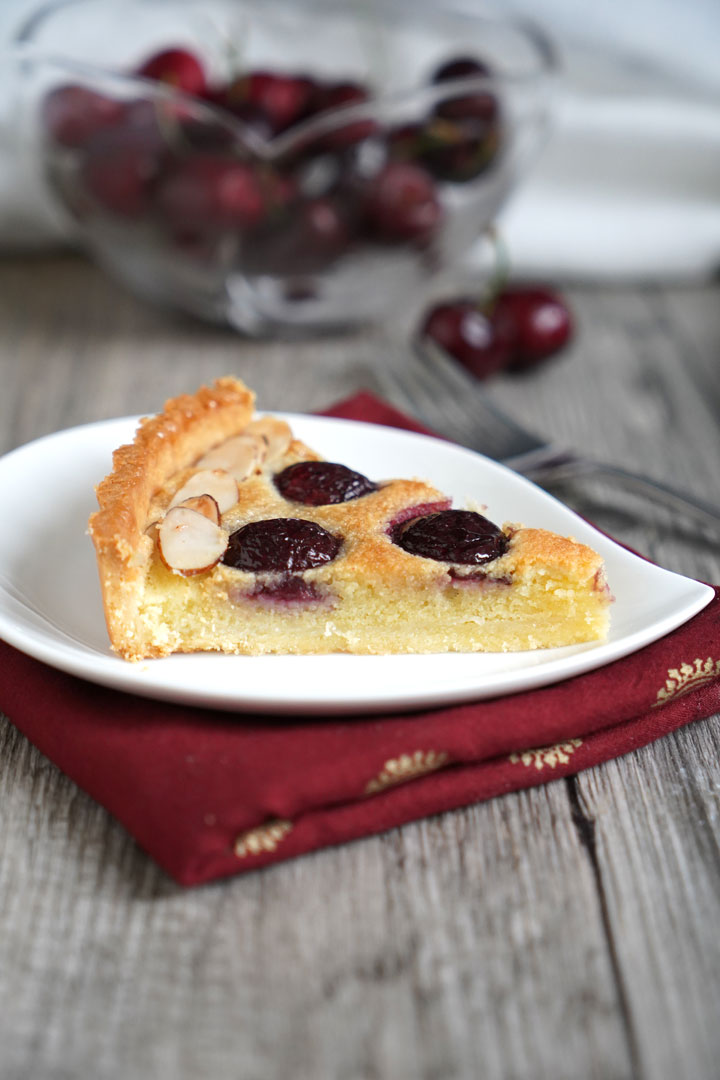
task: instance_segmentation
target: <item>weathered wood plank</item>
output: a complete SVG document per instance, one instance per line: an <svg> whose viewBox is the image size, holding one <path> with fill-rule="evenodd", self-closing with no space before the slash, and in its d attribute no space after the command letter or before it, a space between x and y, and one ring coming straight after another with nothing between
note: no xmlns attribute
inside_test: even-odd
<svg viewBox="0 0 720 1080"><path fill-rule="evenodd" d="M0 325L2 329L2 371L6 380L0 400L0 449L5 450L53 430L93 420L156 411L164 399L225 373L236 373L257 390L260 407L309 412L349 394L365 382L372 352L361 334L356 339L332 338L296 343L245 341L229 330L203 324L146 307L78 257L62 256L46 260L30 259L0 265Z"/></svg>
<svg viewBox="0 0 720 1080"><path fill-rule="evenodd" d="M720 804L720 717L695 724L643 750L576 778L583 813L593 824L595 847L612 939L629 1012L629 1024L642 1077L663 1080L686 1076L710 1079L717 1076L720 1044L717 1018L720 1012L720 835L718 824Z"/></svg>
<svg viewBox="0 0 720 1080"><path fill-rule="evenodd" d="M278 1078L355 1077L560 1078L629 1076L627 1041L604 941L593 872L568 809L567 790L562 782L441 817L214 887L184 893L167 882L134 847L123 831L8 727L1 756L16 767L1 772L4 814L0 909L7 932L0 937L1 1030L5 1075L50 1076L60 1061L67 1076L113 1076Z"/></svg>
<svg viewBox="0 0 720 1080"><path fill-rule="evenodd" d="M718 731L718 717L678 733L650 748L576 778L580 805L592 825L599 886L606 916L609 943L617 962L618 985L626 1005L633 1056L641 1077L715 1076L720 1052L720 1035L714 1022L720 1003L720 961L717 944L720 916ZM720 503L720 435L717 409L720 374L711 358L711 327L718 328L717 289L689 293L652 290L614 298L599 308L583 296L580 311L590 320L602 315L607 341L603 349L601 327L595 324L578 342L573 362L582 366L588 385L587 397L577 382L575 408L568 414L558 393L554 424L575 424L575 443L582 427L599 437L592 409L613 418L603 451ZM639 518L617 514L617 492L597 484L590 499L575 490L575 502L589 517L669 568L713 581L720 580L718 538L695 534L693 522L678 522L660 510ZM707 646L720 657L720 641Z"/></svg>

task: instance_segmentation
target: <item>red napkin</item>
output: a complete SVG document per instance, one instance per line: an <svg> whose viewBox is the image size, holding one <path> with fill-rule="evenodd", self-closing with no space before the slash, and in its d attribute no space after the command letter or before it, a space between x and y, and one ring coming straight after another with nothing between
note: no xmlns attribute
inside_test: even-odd
<svg viewBox="0 0 720 1080"><path fill-rule="evenodd" d="M0 708L45 755L126 826L142 847L181 884L190 885L249 870L319 848L368 835L432 814L571 774L635 749L685 724L720 710L720 592L718 588L711 603L689 623L643 650L596 671L542 689L488 701L402 715L312 719L289 719L226 713L157 702L109 690L49 668L0 641ZM423 429L371 395L362 393L326 411L326 415L374 421L415 430Z"/></svg>

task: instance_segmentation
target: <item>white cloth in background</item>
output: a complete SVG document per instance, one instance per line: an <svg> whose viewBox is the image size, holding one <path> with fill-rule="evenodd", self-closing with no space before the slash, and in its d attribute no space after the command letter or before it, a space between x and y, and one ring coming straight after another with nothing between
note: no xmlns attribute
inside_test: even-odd
<svg viewBox="0 0 720 1080"><path fill-rule="evenodd" d="M720 31L720 4L715 0L635 0L607 0L599 9L577 4L576 0L538 0L526 9L533 18L541 19L556 39L562 64L558 90L556 123L545 150L501 213L500 224L516 275L594 279L700 279L720 269L720 67L716 60ZM42 180L23 154L14 149L13 115L0 107L0 249L60 244L68 239L64 221L48 200ZM0 7L0 37L9 40L16 25L40 4L38 0L4 0Z"/></svg>
<svg viewBox="0 0 720 1080"><path fill-rule="evenodd" d="M499 218L515 272L562 277L638 279L676 279L709 277L720 269L720 91L703 95L672 86L648 71L632 74L617 61L596 62L593 83L588 78L589 63L583 73L569 65L581 65L582 52L566 51L567 73L559 91L555 129L541 157Z"/></svg>

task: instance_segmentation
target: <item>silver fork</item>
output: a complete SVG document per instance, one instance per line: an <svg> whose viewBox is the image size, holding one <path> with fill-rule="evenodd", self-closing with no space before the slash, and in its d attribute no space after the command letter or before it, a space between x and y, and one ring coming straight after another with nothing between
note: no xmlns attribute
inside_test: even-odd
<svg viewBox="0 0 720 1080"><path fill-rule="evenodd" d="M416 418L436 432L499 461L543 486L569 481L583 475L606 476L627 488L667 507L688 514L716 530L720 527L720 509L681 492L652 477L583 456L524 428L496 407L477 380L430 342L422 340L395 356L378 374L383 392L400 406L411 409Z"/></svg>

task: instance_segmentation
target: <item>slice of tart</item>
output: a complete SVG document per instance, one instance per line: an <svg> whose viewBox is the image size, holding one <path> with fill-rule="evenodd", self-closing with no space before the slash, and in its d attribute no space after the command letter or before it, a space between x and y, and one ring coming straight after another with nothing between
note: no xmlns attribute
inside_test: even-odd
<svg viewBox="0 0 720 1080"><path fill-rule="evenodd" d="M544 530L511 525L500 528L475 511L452 509L447 496L421 479L373 480L340 464L325 461L297 439L283 420L254 415L254 396L240 381L226 376L193 394L169 400L160 416L142 421L133 444L119 448L113 456L113 472L97 486L99 510L90 517L90 534L96 549L107 626L113 650L128 660L165 656L174 652L211 651L242 654L342 652L372 654L527 650L603 639L607 632L610 597L600 556L587 546Z"/></svg>

